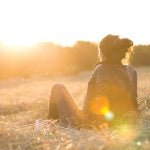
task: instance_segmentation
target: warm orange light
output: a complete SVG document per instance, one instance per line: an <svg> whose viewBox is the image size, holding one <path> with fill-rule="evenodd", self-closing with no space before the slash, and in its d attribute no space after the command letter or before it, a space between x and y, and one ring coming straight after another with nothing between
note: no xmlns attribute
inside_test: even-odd
<svg viewBox="0 0 150 150"><path fill-rule="evenodd" d="M101 110L102 115L103 114L107 114L109 111L110 110L106 107L103 107Z"/></svg>
<svg viewBox="0 0 150 150"><path fill-rule="evenodd" d="M113 111L112 113L109 109L109 102L107 98L105 97L98 97L94 99L91 103L91 107L90 107L92 112L97 115L104 115L105 119L108 120L108 121L113 119L114 117Z"/></svg>
<svg viewBox="0 0 150 150"><path fill-rule="evenodd" d="M97 97L99 98L95 98L91 103L91 111L95 114L99 115L102 114L102 115L106 114L109 110L109 103L107 99L108 98L102 97Z"/></svg>

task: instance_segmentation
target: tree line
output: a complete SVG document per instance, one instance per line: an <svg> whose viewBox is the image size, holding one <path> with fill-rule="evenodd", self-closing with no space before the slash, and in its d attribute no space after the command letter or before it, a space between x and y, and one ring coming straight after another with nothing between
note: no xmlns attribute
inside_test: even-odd
<svg viewBox="0 0 150 150"><path fill-rule="evenodd" d="M76 44L71 47L63 47L49 42L45 43L39 43L32 47L11 47L5 46L2 44L0 44L0 77L1 79L13 77L29 77L36 74L40 75L49 76L58 76L73 75L78 73L82 71L91 70L93 69L95 65L99 62L98 55L97 45L96 43L81 41L77 41ZM130 61L129 63L134 66L150 66L150 45L138 45L136 46L135 46L133 51L131 55Z"/></svg>

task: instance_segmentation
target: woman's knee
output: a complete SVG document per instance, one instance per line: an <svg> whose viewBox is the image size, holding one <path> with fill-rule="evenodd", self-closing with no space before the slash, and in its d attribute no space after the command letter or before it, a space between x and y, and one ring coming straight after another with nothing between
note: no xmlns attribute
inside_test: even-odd
<svg viewBox="0 0 150 150"><path fill-rule="evenodd" d="M52 88L52 92L54 93L62 91L64 89L65 89L64 85L57 83L59 84L55 84Z"/></svg>

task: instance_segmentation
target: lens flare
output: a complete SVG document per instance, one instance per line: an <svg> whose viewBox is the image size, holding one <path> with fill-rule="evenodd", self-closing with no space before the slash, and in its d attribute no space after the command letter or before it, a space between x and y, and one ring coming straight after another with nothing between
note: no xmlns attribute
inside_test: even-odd
<svg viewBox="0 0 150 150"><path fill-rule="evenodd" d="M135 127L129 124L123 124L121 125L120 126L118 130L119 134L120 134L120 136L127 140L131 141L137 137L138 136L138 132L136 128L133 128Z"/></svg>
<svg viewBox="0 0 150 150"><path fill-rule="evenodd" d="M114 113L110 111L108 111L105 115L105 119L109 121L113 119L114 117Z"/></svg>
<svg viewBox="0 0 150 150"><path fill-rule="evenodd" d="M95 114L100 115L104 114L103 115L108 112L109 108L109 103L107 99L108 98L102 97L97 97L99 98L94 98L96 99L92 100L90 107L91 105L91 111Z"/></svg>
<svg viewBox="0 0 150 150"><path fill-rule="evenodd" d="M105 115L106 114L110 111L109 110L107 107L103 107L102 109L101 107L101 114Z"/></svg>
<svg viewBox="0 0 150 150"><path fill-rule="evenodd" d="M109 102L107 98L105 97L98 97L96 98L92 101L90 107L91 105L91 110L94 114L99 115L104 115L105 119L109 121L113 119L114 117L114 113L109 110Z"/></svg>

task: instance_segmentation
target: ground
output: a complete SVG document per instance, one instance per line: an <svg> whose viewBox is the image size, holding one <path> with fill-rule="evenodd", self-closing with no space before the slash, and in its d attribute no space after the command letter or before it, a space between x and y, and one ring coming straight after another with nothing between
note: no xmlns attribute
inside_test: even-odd
<svg viewBox="0 0 150 150"><path fill-rule="evenodd" d="M103 124L100 126L101 130L94 129L90 130L84 129L78 130L74 128L66 128L59 125L56 121L52 120L47 120L48 106L49 97L52 85L56 83L63 83L67 87L71 94L74 100L80 109L82 108L83 102L85 96L89 74L88 72L82 73L78 75L70 77L53 78L47 77L43 77L35 76L31 78L20 78L5 80L0 80L0 149L5 150L15 150L13 149L24 150L30 149L47 150L52 149L61 150L65 149L72 150L93 150L97 149L124 150L149 149L150 145L150 133L149 129L150 125L150 115L149 111L150 105L150 68L136 68L138 75L138 86L139 106L142 111L142 115L129 114L129 119L128 124L118 125L118 128L114 130L110 129L107 124Z"/></svg>

